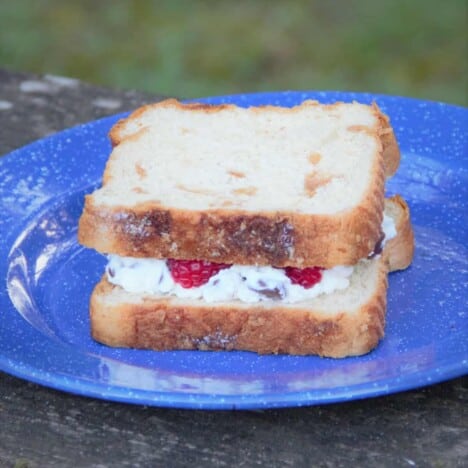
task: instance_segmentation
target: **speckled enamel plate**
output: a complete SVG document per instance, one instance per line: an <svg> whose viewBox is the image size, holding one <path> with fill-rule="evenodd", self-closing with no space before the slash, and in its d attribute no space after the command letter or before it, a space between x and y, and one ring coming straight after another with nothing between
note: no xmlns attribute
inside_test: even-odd
<svg viewBox="0 0 468 468"><path fill-rule="evenodd" d="M310 98L325 102L355 100L368 103L375 100L390 117L402 150L400 171L388 182L388 193L401 193L408 201L411 208L416 238L416 257L408 270L390 275L386 336L376 350L366 356L339 360L289 356L261 356L247 352L156 352L107 348L93 341L89 336L88 300L93 286L102 274L105 261L100 255L76 244L77 223L83 204L83 197L99 183L110 148L106 133L121 115L78 126L20 149L0 160L0 277L4 282L0 290L0 369L25 379L68 392L111 400L159 406L195 408L262 408L321 404L381 395L431 384L465 374L468 368L468 280L467 229L468 223L467 110L456 106L389 96L332 92L284 92L208 98L209 103L232 102L243 106L266 104L290 106Z"/></svg>

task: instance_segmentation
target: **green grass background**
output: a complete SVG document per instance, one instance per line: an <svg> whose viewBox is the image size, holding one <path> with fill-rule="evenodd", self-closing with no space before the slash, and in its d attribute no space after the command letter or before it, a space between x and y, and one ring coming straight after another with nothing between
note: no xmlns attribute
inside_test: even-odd
<svg viewBox="0 0 468 468"><path fill-rule="evenodd" d="M467 105L467 0L396 0L248 1L244 0L196 1L120 1L0 0L0 66L16 70L65 75L104 85L186 97L266 90L295 89L333 89L367 91L417 97Z"/></svg>

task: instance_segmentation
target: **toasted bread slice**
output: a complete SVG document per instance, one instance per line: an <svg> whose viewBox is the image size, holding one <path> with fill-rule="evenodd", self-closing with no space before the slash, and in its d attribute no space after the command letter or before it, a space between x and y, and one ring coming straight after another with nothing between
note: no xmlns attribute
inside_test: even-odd
<svg viewBox="0 0 468 468"><path fill-rule="evenodd" d="M260 353L316 354L321 356L340 357L365 354L375 347L384 334L386 302L387 276L389 269L403 269L409 265L413 255L414 243L407 204L399 197L394 197L386 201L386 213L394 219L398 235L386 244L382 255L370 260L361 260L355 268L348 288L303 302L288 304L272 301L252 305L238 301L233 302L207 303L199 299L183 299L175 297L133 294L109 283L104 276L91 296L90 311L93 337L98 341L111 346L141 348L159 350L182 349L219 350L248 350Z"/></svg>
<svg viewBox="0 0 468 468"><path fill-rule="evenodd" d="M114 147L104 173L103 187L87 197L79 228L79 242L104 253L114 253L122 256L170 258L196 258L225 263L304 267L314 265L330 268L336 265L352 265L371 252L381 233L385 175L395 172L399 162L399 152L388 120L376 107L356 103L324 105L309 101L289 109L271 106L245 109L230 105L210 106L202 104L183 105L171 99L139 110L115 126L110 134Z"/></svg>
<svg viewBox="0 0 468 468"><path fill-rule="evenodd" d="M397 236L391 239L387 242L383 253L389 266L389 272L406 269L411 263L414 255L414 235L410 218L410 212L406 202L399 194L385 200L385 213L395 221L396 226Z"/></svg>

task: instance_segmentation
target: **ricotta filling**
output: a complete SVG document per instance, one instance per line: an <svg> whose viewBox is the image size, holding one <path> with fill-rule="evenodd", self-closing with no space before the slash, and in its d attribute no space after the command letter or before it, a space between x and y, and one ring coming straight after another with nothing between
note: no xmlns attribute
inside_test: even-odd
<svg viewBox="0 0 468 468"><path fill-rule="evenodd" d="M396 226L393 218L384 214L382 224L382 229L384 236L382 247L384 247L386 243L387 242L395 237L396 237L397 233Z"/></svg>
<svg viewBox="0 0 468 468"><path fill-rule="evenodd" d="M234 265L220 271L211 277L208 282L198 287L184 288L175 282L165 259L124 257L110 254L108 258L106 272L108 281L130 293L169 296L192 299L202 299L207 303L220 302L228 302L238 300L248 303L257 303L263 301L281 301L285 303L292 303L306 301L323 294L329 294L335 291L346 289L350 283L350 278L354 270L354 266L338 266L321 271L322 279L311 288L305 288L301 285L293 284L283 269L269 266L254 266ZM382 244L382 248L387 241L396 236L396 229L393 219L384 215L382 227L385 236Z"/></svg>

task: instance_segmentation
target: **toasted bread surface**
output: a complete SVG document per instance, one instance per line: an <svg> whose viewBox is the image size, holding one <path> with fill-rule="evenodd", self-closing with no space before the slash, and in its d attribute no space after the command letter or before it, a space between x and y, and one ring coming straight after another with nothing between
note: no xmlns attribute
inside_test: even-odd
<svg viewBox="0 0 468 468"><path fill-rule="evenodd" d="M327 106L308 102L290 109L267 106L259 108L241 109L231 105L213 106L198 104L184 105L172 100L141 109L116 125L110 134L114 149L106 167L102 188L86 198L84 211L80 221L79 242L104 253L113 253L124 256L171 258L200 258L217 262L301 267L315 265L328 268L338 264L353 264L370 252L380 236L385 175L397 169L400 154L387 119L375 106L339 103Z"/></svg>

